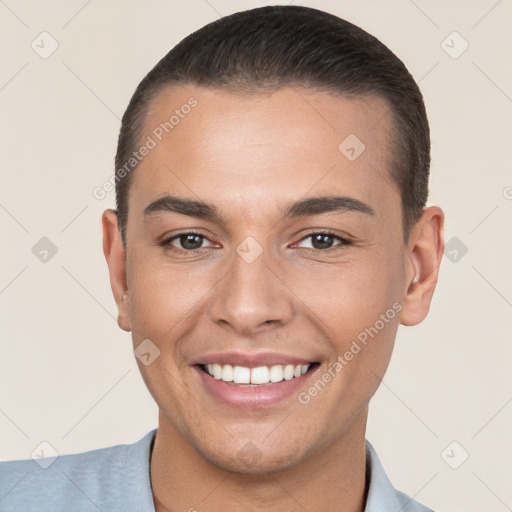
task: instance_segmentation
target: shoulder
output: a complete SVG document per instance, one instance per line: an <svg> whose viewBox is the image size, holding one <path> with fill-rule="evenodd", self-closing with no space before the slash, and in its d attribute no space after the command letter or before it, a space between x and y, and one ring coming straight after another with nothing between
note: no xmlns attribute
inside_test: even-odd
<svg viewBox="0 0 512 512"><path fill-rule="evenodd" d="M131 491L137 492L134 499L141 500L145 490L150 492L149 477L149 467L150 445L157 430L153 430L134 444L118 445L76 454L65 455L49 458L19 460L0 463L0 511L11 512L22 510L28 512L44 510L49 512L69 510L72 503L74 512L97 511L107 500L117 504L130 499ZM137 483L133 485L133 477Z"/></svg>
<svg viewBox="0 0 512 512"><path fill-rule="evenodd" d="M431 508L426 507L404 493L394 488L386 474L378 457L374 449L370 443L366 440L367 470L367 477L370 483L369 487L365 512L433 512Z"/></svg>
<svg viewBox="0 0 512 512"><path fill-rule="evenodd" d="M406 512L434 512L432 509L418 502L406 494L400 491L395 490L395 494L399 507L395 511Z"/></svg>

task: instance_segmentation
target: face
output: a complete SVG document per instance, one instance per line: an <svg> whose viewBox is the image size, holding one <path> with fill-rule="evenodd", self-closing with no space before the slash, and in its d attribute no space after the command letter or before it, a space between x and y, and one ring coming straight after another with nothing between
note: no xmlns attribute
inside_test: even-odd
<svg viewBox="0 0 512 512"><path fill-rule="evenodd" d="M258 472L290 468L327 449L357 424L363 431L367 405L387 367L399 323L407 311L406 294L417 265L403 239L400 193L389 177L392 126L386 103L378 98L340 99L323 92L290 88L244 97L217 90L181 85L163 90L151 105L141 140L155 143L135 170L129 194L126 267L116 270L125 289L118 303L120 327L132 331L134 348L147 339L152 364L139 364L144 379L160 410L160 426L189 445L206 460L231 471ZM171 127L163 125L177 111Z"/></svg>

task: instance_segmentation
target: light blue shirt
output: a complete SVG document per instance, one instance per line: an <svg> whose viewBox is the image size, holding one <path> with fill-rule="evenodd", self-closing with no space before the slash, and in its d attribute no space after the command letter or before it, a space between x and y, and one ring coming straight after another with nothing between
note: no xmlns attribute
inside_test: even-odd
<svg viewBox="0 0 512 512"><path fill-rule="evenodd" d="M0 463L0 512L155 512L150 481L150 460L156 428L135 443L109 447L82 453L59 456L54 460L48 459L8 461ZM430 508L425 507L394 488L385 473L374 449L367 440L366 445L367 465L370 482L365 512L432 512ZM53 462L46 468L41 467L48 462Z"/></svg>

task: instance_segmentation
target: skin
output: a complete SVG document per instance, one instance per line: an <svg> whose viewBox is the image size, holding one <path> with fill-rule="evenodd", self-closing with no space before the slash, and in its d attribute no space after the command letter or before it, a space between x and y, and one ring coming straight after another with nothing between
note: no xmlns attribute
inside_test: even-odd
<svg viewBox="0 0 512 512"><path fill-rule="evenodd" d="M159 425L151 461L151 478L156 510L240 511L365 510L365 430L369 403L387 368L399 323L412 326L422 321L428 312L443 251L443 210L428 206L404 243L401 197L389 174L393 128L385 100L375 97L341 99L324 92L286 87L270 93L241 96L221 90L180 85L164 89L152 102L141 141L192 96L199 103L137 166L130 189L126 252L121 242L115 212L108 210L103 214L104 246L121 329L132 332L134 348L148 337L160 350L160 355L149 367L139 363L140 371L159 408ZM342 356L361 332L372 325L397 301L403 308L306 406L300 403L296 394L270 408L241 411L220 403L205 390L191 362L200 355L235 350L246 352L282 352L320 363L305 390ZM374 216L352 210L281 219L285 206L303 198L334 195L354 198L373 208ZM213 203L222 216L224 223L170 212L142 213L150 203L167 194ZM356 134L367 148L355 161L349 161L337 147L350 134ZM163 247L161 241L191 229L204 236L201 248L187 251L178 239ZM248 235L254 238L264 251L253 263L247 263L235 250ZM311 234L327 230L350 241L349 245L329 237L330 250L314 244ZM248 465L237 455L248 443L258 456Z"/></svg>

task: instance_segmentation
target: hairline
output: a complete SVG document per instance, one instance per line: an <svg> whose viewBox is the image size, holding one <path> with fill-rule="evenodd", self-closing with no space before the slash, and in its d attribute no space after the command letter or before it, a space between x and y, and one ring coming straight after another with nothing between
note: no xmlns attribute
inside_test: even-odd
<svg viewBox="0 0 512 512"><path fill-rule="evenodd" d="M341 87L337 89L333 86L318 84L305 85L297 81L292 81L263 85L235 79L227 83L211 84L203 84L190 80L175 79L164 83L156 84L146 92L147 95L139 105L139 110L136 117L137 125L137 132L132 139L136 139L133 147L139 147L147 130L146 126L152 106L165 91L188 86L209 90L219 91L239 97L250 97L265 96L284 89L301 89L314 92L326 93L334 99L359 100L370 99L382 100L387 110L378 123L385 119L389 120L390 129L385 131L387 163L385 179L389 178L392 185L397 187L400 198L403 238L404 243L407 244L412 228L418 219L408 220L404 205L403 193L400 185L392 172L393 167L400 167L400 163L391 155L398 154L397 148L405 137L397 126L400 120L391 101L382 93L377 90L357 93L344 92ZM121 232L121 226L118 226L122 236L123 245L126 250L127 243L126 230L129 212L129 195L132 188L133 175L137 170L140 164L139 162L123 180L128 180L125 184L125 224Z"/></svg>

